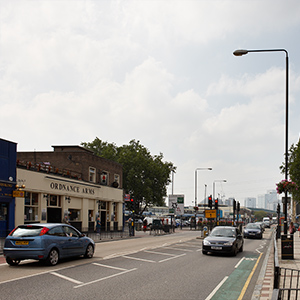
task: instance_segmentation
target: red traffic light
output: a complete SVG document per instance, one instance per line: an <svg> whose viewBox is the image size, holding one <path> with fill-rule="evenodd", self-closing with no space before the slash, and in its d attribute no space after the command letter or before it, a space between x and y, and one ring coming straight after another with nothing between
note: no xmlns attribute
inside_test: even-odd
<svg viewBox="0 0 300 300"><path fill-rule="evenodd" d="M132 203L134 201L132 197L130 200Z"/></svg>

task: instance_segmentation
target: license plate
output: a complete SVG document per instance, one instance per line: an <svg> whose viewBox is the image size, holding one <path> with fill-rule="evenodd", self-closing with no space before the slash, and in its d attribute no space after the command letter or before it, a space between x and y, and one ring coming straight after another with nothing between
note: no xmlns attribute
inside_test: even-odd
<svg viewBox="0 0 300 300"><path fill-rule="evenodd" d="M255 233L251 233L248 235L255 235Z"/></svg>
<svg viewBox="0 0 300 300"><path fill-rule="evenodd" d="M212 246L211 249L214 250L222 250L222 247L218 246Z"/></svg>
<svg viewBox="0 0 300 300"><path fill-rule="evenodd" d="M17 241L16 240L15 245L28 245L29 243L29 241Z"/></svg>

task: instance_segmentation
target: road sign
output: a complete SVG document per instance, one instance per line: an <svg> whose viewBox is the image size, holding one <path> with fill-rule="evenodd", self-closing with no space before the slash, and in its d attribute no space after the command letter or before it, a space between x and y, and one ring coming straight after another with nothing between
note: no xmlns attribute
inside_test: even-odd
<svg viewBox="0 0 300 300"><path fill-rule="evenodd" d="M211 209L209 210L205 210L205 218L216 218L216 210L215 209Z"/></svg>
<svg viewBox="0 0 300 300"><path fill-rule="evenodd" d="M184 213L184 195L169 195L169 209L173 211L176 215L183 215Z"/></svg>

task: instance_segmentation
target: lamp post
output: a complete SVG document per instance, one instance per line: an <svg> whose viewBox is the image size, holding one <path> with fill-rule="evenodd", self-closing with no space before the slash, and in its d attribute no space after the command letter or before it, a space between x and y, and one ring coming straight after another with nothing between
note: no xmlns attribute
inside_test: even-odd
<svg viewBox="0 0 300 300"><path fill-rule="evenodd" d="M285 180L289 179L288 178L288 77L289 59L287 50L283 49L266 49L252 50L238 49L240 50L236 50L232 53L236 56L240 56L248 54L250 52L285 52L286 58L286 113L285 132ZM285 219L284 220L284 234L287 234L287 191L285 191L284 210Z"/></svg>
<svg viewBox="0 0 300 300"><path fill-rule="evenodd" d="M197 212L196 207L198 206L197 203L197 171L200 170L212 170L212 168L196 168L195 171L195 230L196 228L196 222L197 224L196 219Z"/></svg>
<svg viewBox="0 0 300 300"><path fill-rule="evenodd" d="M197 171L200 170L212 170L212 168L196 168L195 171L195 208L197 205Z"/></svg>
<svg viewBox="0 0 300 300"><path fill-rule="evenodd" d="M215 180L213 183L213 202L215 199L215 182L227 182L227 180Z"/></svg>

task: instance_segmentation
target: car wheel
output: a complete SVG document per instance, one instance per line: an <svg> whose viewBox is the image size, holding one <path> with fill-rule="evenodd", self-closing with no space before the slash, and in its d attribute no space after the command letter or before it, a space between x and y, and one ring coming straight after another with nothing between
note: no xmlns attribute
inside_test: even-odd
<svg viewBox="0 0 300 300"><path fill-rule="evenodd" d="M15 260L8 258L6 258L6 262L11 266L15 266L19 264L20 262L20 260Z"/></svg>
<svg viewBox="0 0 300 300"><path fill-rule="evenodd" d="M202 253L205 255L207 255L208 252L206 250L202 250Z"/></svg>
<svg viewBox="0 0 300 300"><path fill-rule="evenodd" d="M239 252L243 252L243 243L239 250Z"/></svg>
<svg viewBox="0 0 300 300"><path fill-rule="evenodd" d="M237 245L233 250L233 256L236 256L238 252L239 251Z"/></svg>
<svg viewBox="0 0 300 300"><path fill-rule="evenodd" d="M46 263L49 265L54 266L58 263L59 257L58 251L54 248L50 251L50 252L47 259L46 258Z"/></svg>
<svg viewBox="0 0 300 300"><path fill-rule="evenodd" d="M94 253L94 248L92 244L89 244L86 249L86 251L84 257L88 258L92 258Z"/></svg>

